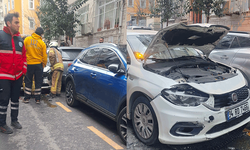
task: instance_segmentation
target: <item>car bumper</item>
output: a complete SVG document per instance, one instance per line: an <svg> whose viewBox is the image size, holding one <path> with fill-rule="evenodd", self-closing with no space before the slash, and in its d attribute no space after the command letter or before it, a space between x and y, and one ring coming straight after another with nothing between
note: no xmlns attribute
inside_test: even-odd
<svg viewBox="0 0 250 150"><path fill-rule="evenodd" d="M200 105L196 107L190 107L178 106L171 103L165 99L161 96L157 96L154 100L151 101L151 104L155 112L157 118L159 131L159 141L164 144L171 144L176 145L189 144L201 142L215 138L225 134L238 128L246 124L250 121L250 116L249 118L250 111L237 118L233 120L227 122L225 112L230 109L237 106L241 105L247 102L250 104L250 100L249 98L243 101L238 103L233 106L221 108L219 111L216 111L209 109L203 105Z"/></svg>

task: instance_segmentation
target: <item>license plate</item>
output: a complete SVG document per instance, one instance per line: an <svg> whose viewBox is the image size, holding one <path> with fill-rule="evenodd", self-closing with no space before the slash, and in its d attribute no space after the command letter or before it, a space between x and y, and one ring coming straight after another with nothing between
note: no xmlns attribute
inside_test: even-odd
<svg viewBox="0 0 250 150"><path fill-rule="evenodd" d="M234 108L227 111L226 110L226 115L227 121L229 121L235 118L237 118L241 116L245 113L249 112L249 107L248 102L244 104Z"/></svg>

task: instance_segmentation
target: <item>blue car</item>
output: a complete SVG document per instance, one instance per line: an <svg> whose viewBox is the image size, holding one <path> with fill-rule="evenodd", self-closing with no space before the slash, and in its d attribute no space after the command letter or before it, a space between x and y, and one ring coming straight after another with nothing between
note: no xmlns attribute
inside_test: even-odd
<svg viewBox="0 0 250 150"><path fill-rule="evenodd" d="M65 91L66 95L66 101L69 106L76 106L78 102L82 102L97 110L112 119L117 122L117 130L119 135L124 142L126 142L127 133L126 106L126 89L127 79L125 74L127 69L126 56L126 52L118 49L120 48L117 45L109 43L101 43L99 44L95 44L83 50L77 57L72 64L68 69L66 77L66 87Z"/></svg>

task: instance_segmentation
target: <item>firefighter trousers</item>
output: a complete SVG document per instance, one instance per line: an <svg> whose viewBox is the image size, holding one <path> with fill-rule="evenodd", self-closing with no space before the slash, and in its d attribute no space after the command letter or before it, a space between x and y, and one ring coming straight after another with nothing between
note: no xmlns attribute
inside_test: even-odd
<svg viewBox="0 0 250 150"><path fill-rule="evenodd" d="M14 80L7 80L1 79L0 82L0 126L2 126L6 124L7 108L8 108L9 100L11 100L11 106L10 104L11 114L11 122L18 121L19 100L19 99L22 82L22 77L18 78L20 79Z"/></svg>
<svg viewBox="0 0 250 150"><path fill-rule="evenodd" d="M55 95L56 94L60 94L61 90L62 80L62 75L63 71L57 70L55 70L54 72L53 70L52 79L51 93Z"/></svg>
<svg viewBox="0 0 250 150"><path fill-rule="evenodd" d="M43 68L42 64L37 64L33 65L27 65L27 72L25 77L25 81L24 98L25 100L30 99L32 94L32 82L33 76L34 74L35 84L35 89L34 94L35 100L40 100L41 96L41 88L43 80L42 79L43 72Z"/></svg>

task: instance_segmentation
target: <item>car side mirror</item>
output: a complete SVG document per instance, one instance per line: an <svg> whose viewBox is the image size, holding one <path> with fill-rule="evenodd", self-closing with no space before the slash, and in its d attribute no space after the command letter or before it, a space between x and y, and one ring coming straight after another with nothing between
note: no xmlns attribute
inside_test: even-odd
<svg viewBox="0 0 250 150"><path fill-rule="evenodd" d="M110 64L108 67L109 70L114 73L117 73L119 69L119 64Z"/></svg>

